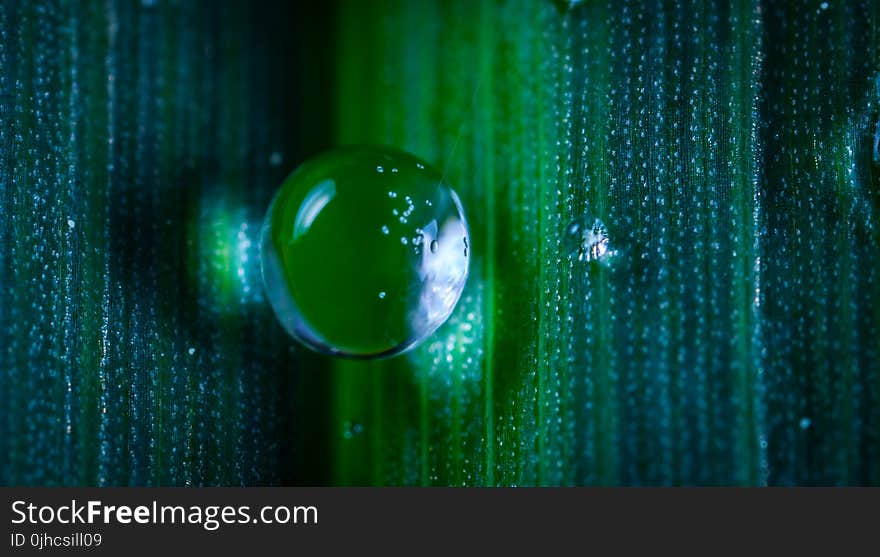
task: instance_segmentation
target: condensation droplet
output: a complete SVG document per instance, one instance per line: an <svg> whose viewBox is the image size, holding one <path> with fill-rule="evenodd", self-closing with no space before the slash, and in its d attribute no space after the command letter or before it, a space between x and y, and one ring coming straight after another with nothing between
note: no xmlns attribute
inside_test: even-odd
<svg viewBox="0 0 880 557"><path fill-rule="evenodd" d="M554 3L561 12L564 13L576 7L584 2L584 0L554 0Z"/></svg>
<svg viewBox="0 0 880 557"><path fill-rule="evenodd" d="M469 234L460 201L438 172L405 153L383 147L349 147L327 152L303 164L285 180L265 216L261 246L263 279L267 297L277 317L290 335L310 348L323 353L362 358L392 356L406 351L423 341L447 320L457 303L468 276L468 261L456 240ZM389 191L383 168L396 169L394 191ZM431 206L415 201L431 198Z"/></svg>
<svg viewBox="0 0 880 557"><path fill-rule="evenodd" d="M618 253L611 246L607 228L601 219L585 216L572 221L565 229L563 241L563 247L569 256L578 260L586 262L592 261L605 262Z"/></svg>
<svg viewBox="0 0 880 557"><path fill-rule="evenodd" d="M349 440L363 432L363 426L359 423L353 423L349 420L346 420L343 425L343 435L344 439Z"/></svg>
<svg viewBox="0 0 880 557"><path fill-rule="evenodd" d="M873 139L872 159L875 165L880 165L880 116L875 123ZM874 102L880 105L880 74L874 78Z"/></svg>

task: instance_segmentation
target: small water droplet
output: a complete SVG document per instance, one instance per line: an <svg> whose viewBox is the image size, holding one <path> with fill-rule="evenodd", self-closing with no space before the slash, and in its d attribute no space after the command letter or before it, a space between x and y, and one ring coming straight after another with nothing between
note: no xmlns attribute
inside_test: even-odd
<svg viewBox="0 0 880 557"><path fill-rule="evenodd" d="M353 423L347 419L343 425L343 437L347 440L351 439L355 436L361 434L363 431L363 426L358 423Z"/></svg>
<svg viewBox="0 0 880 557"><path fill-rule="evenodd" d="M875 165L880 165L880 117L875 124L873 140L873 148L872 155L873 161ZM880 88L880 77L878 77L878 88Z"/></svg>
<svg viewBox="0 0 880 557"><path fill-rule="evenodd" d="M437 240L432 240L430 244L430 249L432 253L436 253L438 248L438 244Z"/></svg>
<svg viewBox="0 0 880 557"><path fill-rule="evenodd" d="M829 3L827 2L822 2L820 5L820 9L823 10L827 10L829 7Z"/></svg>
<svg viewBox="0 0 880 557"><path fill-rule="evenodd" d="M76 225L75 221L71 219L67 219L67 224L70 229L74 229Z"/></svg>
<svg viewBox="0 0 880 557"><path fill-rule="evenodd" d="M805 430L809 428L811 424L811 421L809 417L804 417L800 420L799 425L802 430Z"/></svg>
<svg viewBox="0 0 880 557"><path fill-rule="evenodd" d="M559 10L564 14L566 12L576 7L584 2L584 0L553 0Z"/></svg>
<svg viewBox="0 0 880 557"><path fill-rule="evenodd" d="M382 291L381 291L378 293L378 297L381 299L385 299L386 296L386 292Z"/></svg>
<svg viewBox="0 0 880 557"><path fill-rule="evenodd" d="M270 165L274 167L280 166L283 160L282 154L277 151L271 153L269 160Z"/></svg>
<svg viewBox="0 0 880 557"><path fill-rule="evenodd" d="M376 169L377 172L380 173L384 173L384 168L381 166L377 166Z"/></svg>
<svg viewBox="0 0 880 557"><path fill-rule="evenodd" d="M580 261L594 261L605 262L617 253L611 246L607 228L600 219L585 216L572 221L565 229L563 241L563 247L568 255Z"/></svg>
<svg viewBox="0 0 880 557"><path fill-rule="evenodd" d="M385 235L389 235L390 231L387 225L383 225L381 228L381 232Z"/></svg>
<svg viewBox="0 0 880 557"><path fill-rule="evenodd" d="M190 355L194 355L196 351L196 349L192 347L191 346L188 350L188 354Z"/></svg>

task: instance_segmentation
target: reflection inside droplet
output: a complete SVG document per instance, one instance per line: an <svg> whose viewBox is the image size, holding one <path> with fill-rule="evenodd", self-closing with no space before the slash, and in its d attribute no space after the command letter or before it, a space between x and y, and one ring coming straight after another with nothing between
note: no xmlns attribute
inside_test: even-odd
<svg viewBox="0 0 880 557"><path fill-rule="evenodd" d="M307 196L302 205L297 213L295 221L292 240L296 240L306 233L318 215L327 205L332 200L336 193L335 183L332 179L327 179L318 184Z"/></svg>

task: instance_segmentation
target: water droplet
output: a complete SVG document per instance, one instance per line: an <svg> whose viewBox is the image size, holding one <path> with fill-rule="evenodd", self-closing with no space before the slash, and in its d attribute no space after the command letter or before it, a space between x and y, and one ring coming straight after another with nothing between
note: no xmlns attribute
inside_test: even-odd
<svg viewBox="0 0 880 557"><path fill-rule="evenodd" d="M347 440L349 440L363 432L363 426L358 423L353 423L347 419L343 425L343 437Z"/></svg>
<svg viewBox="0 0 880 557"><path fill-rule="evenodd" d="M270 165L274 167L280 166L283 160L282 154L277 151L271 153L269 160Z"/></svg>
<svg viewBox="0 0 880 557"><path fill-rule="evenodd" d="M67 219L67 224L70 229L74 229L76 225L75 221L71 219Z"/></svg>
<svg viewBox="0 0 880 557"><path fill-rule="evenodd" d="M423 341L449 317L457 302L468 275L468 259L457 239L462 238L467 246L468 230L459 198L442 180L441 174L406 153L382 147L349 147L325 153L300 165L284 182L271 204L264 221L261 251L264 286L274 312L290 335L314 351L359 358L398 355ZM394 192L387 191L387 179L376 175L384 166L397 169ZM402 217L388 222L388 213L396 213L400 197L408 200ZM384 235L399 237L401 243L385 241ZM431 199L433 204L414 203L418 199ZM364 234L370 230L381 230L382 234Z"/></svg>
<svg viewBox="0 0 880 557"><path fill-rule="evenodd" d="M880 165L880 118L879 116L875 123L873 139L872 159L875 165ZM875 102L880 103L880 74L875 78L874 89Z"/></svg>
<svg viewBox="0 0 880 557"><path fill-rule="evenodd" d="M196 349L192 347L191 346L188 350L188 354L190 355L194 355L196 351Z"/></svg>
<svg viewBox="0 0 880 557"><path fill-rule="evenodd" d="M563 13L576 7L584 2L584 0L553 0L559 10Z"/></svg>
<svg viewBox="0 0 880 557"><path fill-rule="evenodd" d="M809 428L811 424L811 421L809 417L804 417L800 420L799 425L802 430L805 430Z"/></svg>
<svg viewBox="0 0 880 557"><path fill-rule="evenodd" d="M827 10L829 7L829 3L827 2L822 2L820 5L820 9L823 10Z"/></svg>
<svg viewBox="0 0 880 557"><path fill-rule="evenodd" d="M563 241L563 247L568 255L580 261L598 261L604 263L618 253L611 246L607 228L600 219L587 216L583 216L571 222L565 229Z"/></svg>

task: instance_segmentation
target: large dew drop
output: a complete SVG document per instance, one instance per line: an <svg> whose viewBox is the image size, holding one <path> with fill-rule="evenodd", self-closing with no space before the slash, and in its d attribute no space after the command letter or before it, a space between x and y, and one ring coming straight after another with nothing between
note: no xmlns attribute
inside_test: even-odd
<svg viewBox="0 0 880 557"><path fill-rule="evenodd" d="M270 206L263 225L261 252L264 284L267 296L280 322L293 337L317 352L360 358L392 356L412 348L433 333L452 313L467 279L469 258L469 234L461 203L453 190L444 183L440 173L411 155L386 147L349 147L327 152L302 164L284 182Z"/></svg>

